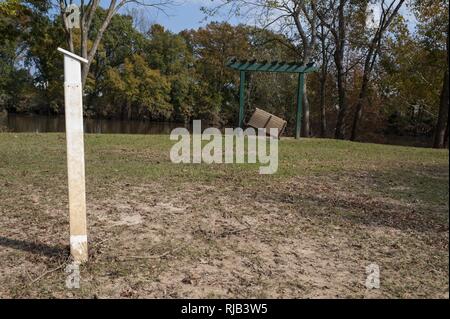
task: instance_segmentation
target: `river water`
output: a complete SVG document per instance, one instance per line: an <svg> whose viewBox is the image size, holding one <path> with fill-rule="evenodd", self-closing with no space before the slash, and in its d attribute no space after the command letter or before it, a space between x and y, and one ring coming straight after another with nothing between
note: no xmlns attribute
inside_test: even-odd
<svg viewBox="0 0 450 319"><path fill-rule="evenodd" d="M136 121L101 119L84 119L84 125L85 133L100 134L150 134L154 135L163 134L169 134L174 128L181 127L186 127L184 124L164 122ZM0 131L15 132L30 132L37 133L60 132L65 132L65 120L64 116L45 116L31 115L9 114L0 118Z"/></svg>
<svg viewBox="0 0 450 319"><path fill-rule="evenodd" d="M135 121L104 119L91 119L85 118L84 123L85 133L92 134L123 134L166 135L170 134L173 129L180 127L185 127L192 131L192 127L183 123ZM0 132L14 132L19 133L23 132L34 133L61 132L65 132L65 120L64 116L42 116L34 115L12 114L6 115L0 111ZM368 139L363 142L421 147L430 147L432 144L432 137L418 137L387 135L380 135L375 139ZM202 122L202 128L205 129L207 123Z"/></svg>

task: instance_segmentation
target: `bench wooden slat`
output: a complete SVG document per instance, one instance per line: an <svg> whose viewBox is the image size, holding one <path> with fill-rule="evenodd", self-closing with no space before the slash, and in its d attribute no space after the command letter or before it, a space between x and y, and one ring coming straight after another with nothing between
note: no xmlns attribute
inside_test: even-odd
<svg viewBox="0 0 450 319"><path fill-rule="evenodd" d="M253 114L251 118L247 124L252 127L257 128L264 128L269 120L271 115L268 113L259 109L256 109L255 113Z"/></svg>
<svg viewBox="0 0 450 319"><path fill-rule="evenodd" d="M252 127L256 129L263 128L267 129L267 134L270 135L270 128L278 128L279 132L278 136L274 136L272 137L279 138L286 128L287 122L281 118L278 117L258 108L256 108L255 112L250 119L247 125Z"/></svg>

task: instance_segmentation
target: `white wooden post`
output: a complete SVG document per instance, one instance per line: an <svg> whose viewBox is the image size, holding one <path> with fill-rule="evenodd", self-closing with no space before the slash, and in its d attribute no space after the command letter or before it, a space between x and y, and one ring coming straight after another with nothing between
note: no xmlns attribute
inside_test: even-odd
<svg viewBox="0 0 450 319"><path fill-rule="evenodd" d="M71 254L75 262L82 263L87 262L88 258L87 235L86 208L85 181L84 137L83 120L82 86L81 79L81 62L88 63L86 59L58 47L58 51L64 54L64 72L65 114L67 153L69 200L70 230L70 246Z"/></svg>

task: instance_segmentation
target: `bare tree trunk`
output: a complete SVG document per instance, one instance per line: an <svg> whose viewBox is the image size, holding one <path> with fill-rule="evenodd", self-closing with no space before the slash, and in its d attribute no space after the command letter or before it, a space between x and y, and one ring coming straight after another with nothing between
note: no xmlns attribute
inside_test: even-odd
<svg viewBox="0 0 450 319"><path fill-rule="evenodd" d="M310 63L312 55L316 47L317 35L317 18L316 1L311 1L311 10L307 9L306 1L298 1L295 6L291 14L301 39L303 50L303 62L305 65ZM305 78L303 89L303 105L302 128L301 136L310 137L311 135L310 112L310 106L307 89L307 82ZM308 39L307 33L305 30L300 17L302 14L310 26L310 38Z"/></svg>
<svg viewBox="0 0 450 319"><path fill-rule="evenodd" d="M362 117L363 109L363 104L365 103L367 96L368 86L369 80L368 75L364 72L361 90L360 91L358 101L356 106L356 110L353 122L350 140L355 142L357 134L358 126L358 125Z"/></svg>
<svg viewBox="0 0 450 319"><path fill-rule="evenodd" d="M339 107L334 136L337 139L345 139L345 119L347 110L346 83L346 76L344 68L344 59L346 40L347 35L346 30L347 27L346 22L345 8L348 0L339 0L337 10L334 6L337 1L330 1L329 5L322 6L321 9L315 7L315 9L321 22L332 34L334 41L335 48L333 56L336 68L337 78L338 100ZM333 11L331 22L324 11Z"/></svg>
<svg viewBox="0 0 450 319"><path fill-rule="evenodd" d="M60 14L62 21L65 33L66 33L66 39L68 47L71 52L74 52L73 35L73 33L71 29L69 29L65 11L66 9L66 2L63 0L61 0L59 1L60 5Z"/></svg>
<svg viewBox="0 0 450 319"><path fill-rule="evenodd" d="M449 122L447 119L446 131L445 129L444 144L444 148L449 148Z"/></svg>
<svg viewBox="0 0 450 319"><path fill-rule="evenodd" d="M371 42L365 61L362 82L360 91L356 107L356 111L354 116L351 134L350 140L355 142L356 138L358 129L358 125L362 117L363 107L368 95L368 89L369 85L370 77L376 57L378 51L380 47L381 41L381 33L378 39L379 32L377 31L375 38Z"/></svg>
<svg viewBox="0 0 450 319"><path fill-rule="evenodd" d="M72 53L74 50L73 38L73 34L72 30L69 30L68 35L68 41L69 49Z"/></svg>
<svg viewBox="0 0 450 319"><path fill-rule="evenodd" d="M380 20L378 27L370 43L368 52L367 53L364 66L363 77L355 114L353 120L351 135L350 139L353 141L356 140L358 129L358 125L362 117L364 104L367 98L370 79L373 69L381 48L381 43L384 33L390 25L402 6L405 0L401 0L397 3L393 0L387 9L384 8L384 1L382 5Z"/></svg>
<svg viewBox="0 0 450 319"><path fill-rule="evenodd" d="M321 32L320 37L321 42L322 64L320 77L319 82L320 80L320 136L325 139L327 132L327 125L326 116L325 99L326 87L328 71L328 48L326 44L326 35L324 31L324 26L322 23L320 27Z"/></svg>
<svg viewBox="0 0 450 319"><path fill-rule="evenodd" d="M338 30L333 32L336 40L336 50L334 56L336 66L337 70L337 75L338 97L339 109L336 126L335 133L335 139L345 139L345 118L347 110L347 103L345 82L344 59L346 36L346 27L345 10L346 0L340 0L339 4L338 13Z"/></svg>
<svg viewBox="0 0 450 319"><path fill-rule="evenodd" d="M344 124L347 108L346 98L345 81L345 77L342 66L338 66L337 74L338 94L338 99L339 109L338 114L335 131L335 139L345 139L345 131Z"/></svg>
<svg viewBox="0 0 450 319"><path fill-rule="evenodd" d="M89 49L89 34L96 11L100 4L101 0L89 0L85 6L85 0L81 0L80 13L80 29L81 33L80 46L81 56L89 61L87 64L82 64L82 85L85 86L89 71L90 68L104 34L108 27L113 17L120 8L130 3L134 3L137 5L145 6L155 8L164 12L164 7L174 2L172 0L156 1L149 1L147 2L143 0L139 1L123 0L110 0L109 5L106 11L106 16L101 25L94 39L92 39L92 45ZM70 51L75 53L72 30L68 28L67 22L65 18L66 0L59 0L59 2L64 29L67 35L67 39Z"/></svg>
<svg viewBox="0 0 450 319"><path fill-rule="evenodd" d="M445 145L445 139L447 134L446 132L446 128L448 125L449 98L449 73L447 68L445 73L443 86L441 94L439 113L438 120L436 127L436 129L433 148L443 148Z"/></svg>
<svg viewBox="0 0 450 319"><path fill-rule="evenodd" d="M93 61L95 55L97 51L99 45L103 37L104 33L108 27L114 14L115 14L117 9L116 6L116 0L111 0L110 5L108 9L106 17L101 26L93 43L91 50L87 53L87 41L85 43L85 47L82 53L87 54L85 58L88 60L88 63L82 65L82 84L84 88L86 82L90 67ZM86 29L84 33L87 40L87 36L89 29ZM124 3L122 0L119 6ZM92 17L94 13L93 11Z"/></svg>
<svg viewBox="0 0 450 319"><path fill-rule="evenodd" d="M132 120L132 105L131 101L127 101L127 120Z"/></svg>
<svg viewBox="0 0 450 319"><path fill-rule="evenodd" d="M327 137L326 136L327 127L326 116L325 102L326 82L326 74L324 77L322 74L320 81L320 136L323 138Z"/></svg>
<svg viewBox="0 0 450 319"><path fill-rule="evenodd" d="M448 141L448 131L449 99L449 51L449 40L448 25L447 27L447 37L446 41L447 55L447 63L445 72L444 76L443 87L441 93L438 120L436 127L434 142L433 148L443 148Z"/></svg>
<svg viewBox="0 0 450 319"><path fill-rule="evenodd" d="M306 79L304 80L302 89L303 91L303 107L302 126L302 130L301 135L304 137L309 137L311 136L310 117L310 106L307 93L307 84Z"/></svg>
<svg viewBox="0 0 450 319"><path fill-rule="evenodd" d="M80 27L81 35L80 44L81 48L80 52L82 57L88 60L88 64L82 64L82 85L85 86L86 81L89 71L91 65L100 43L106 30L110 23L113 16L117 11L119 7L123 6L126 2L125 0L121 0L117 6L117 0L111 0L108 8L106 17L97 33L96 37L90 50L88 48L89 36L89 32L91 28L93 19L100 2L100 0L91 0L87 6L83 0L81 0L80 13ZM73 33L72 29L69 29L67 21L65 17L66 1L59 0L61 15L63 22L64 29L67 35L67 41L71 52L76 53L73 42Z"/></svg>

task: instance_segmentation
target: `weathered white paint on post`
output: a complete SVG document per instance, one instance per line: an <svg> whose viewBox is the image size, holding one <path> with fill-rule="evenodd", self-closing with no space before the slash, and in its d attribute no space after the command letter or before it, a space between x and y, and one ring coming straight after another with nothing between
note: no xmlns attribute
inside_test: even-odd
<svg viewBox="0 0 450 319"><path fill-rule="evenodd" d="M88 261L87 233L86 210L85 179L85 164L84 153L83 120L82 86L81 81L81 63L87 63L87 60L68 51L58 48L58 51L64 54L64 69L65 113L67 152L68 176L69 200L70 228L70 240L71 254L76 262L82 263Z"/></svg>

